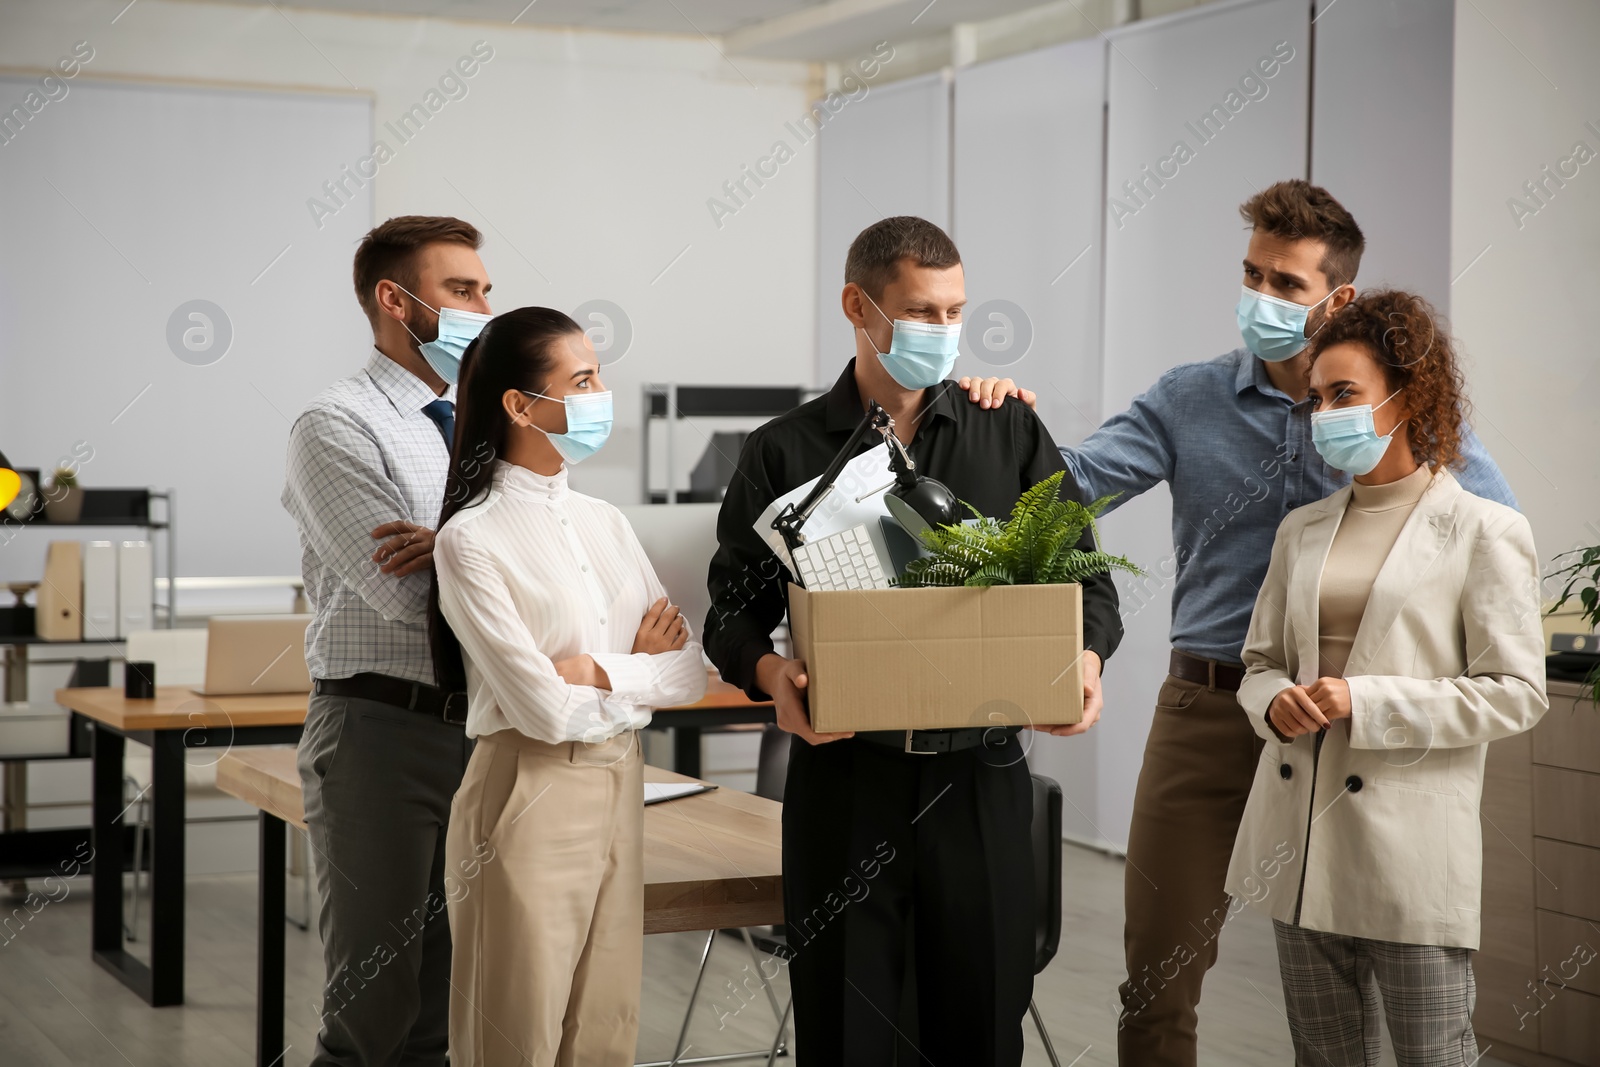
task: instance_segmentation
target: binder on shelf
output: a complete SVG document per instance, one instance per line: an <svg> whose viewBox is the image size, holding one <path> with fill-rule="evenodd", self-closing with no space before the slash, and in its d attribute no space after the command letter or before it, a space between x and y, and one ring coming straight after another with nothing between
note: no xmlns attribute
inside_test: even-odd
<svg viewBox="0 0 1600 1067"><path fill-rule="evenodd" d="M43 579L36 593L36 629L38 636L46 640L63 641L82 641L83 579L83 558L82 543L77 541L54 541L48 545Z"/></svg>
<svg viewBox="0 0 1600 1067"><path fill-rule="evenodd" d="M127 540L121 542L118 551L119 591L119 616L116 637L125 638L133 631L153 629L153 551L151 542L144 540Z"/></svg>
<svg viewBox="0 0 1600 1067"><path fill-rule="evenodd" d="M95 639L109 639L117 636L118 616L118 567L117 550L111 541L96 540L83 543L83 636Z"/></svg>

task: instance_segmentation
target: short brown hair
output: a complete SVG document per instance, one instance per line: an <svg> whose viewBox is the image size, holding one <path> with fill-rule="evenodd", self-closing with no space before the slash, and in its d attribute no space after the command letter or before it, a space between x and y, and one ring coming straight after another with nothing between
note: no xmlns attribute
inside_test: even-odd
<svg viewBox="0 0 1600 1067"><path fill-rule="evenodd" d="M1364 248L1364 237L1353 217L1327 190L1299 178L1276 183L1259 192L1240 206L1240 215L1255 229L1284 239L1314 239L1324 242L1325 252L1320 267L1332 287L1354 282Z"/></svg>
<svg viewBox="0 0 1600 1067"><path fill-rule="evenodd" d="M910 258L923 268L945 269L961 264L959 252L950 237L937 225L915 216L897 216L883 219L862 231L853 241L848 251L845 268L845 282L857 284L875 299L897 278L900 259Z"/></svg>
<svg viewBox="0 0 1600 1067"><path fill-rule="evenodd" d="M418 286L414 255L425 245L436 242L453 242L467 245L476 250L482 246L482 236L479 230L469 223L454 217L409 215L391 218L368 232L362 240L354 257L354 284L360 304L370 321L376 324L379 313L374 290L378 280L389 279L414 292Z"/></svg>
<svg viewBox="0 0 1600 1067"><path fill-rule="evenodd" d="M1446 321L1423 297L1408 292L1384 289L1365 292L1329 318L1326 325L1314 336L1309 350L1312 361L1334 344L1353 343L1366 348L1382 369L1390 391L1402 390L1412 413L1406 427L1414 458L1430 467L1459 466L1461 455L1461 433L1467 414L1464 380Z"/></svg>

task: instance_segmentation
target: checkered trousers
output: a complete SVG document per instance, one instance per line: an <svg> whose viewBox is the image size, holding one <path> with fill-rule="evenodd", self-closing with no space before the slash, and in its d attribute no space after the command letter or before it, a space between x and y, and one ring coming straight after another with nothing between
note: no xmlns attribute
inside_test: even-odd
<svg viewBox="0 0 1600 1067"><path fill-rule="evenodd" d="M1480 1059L1471 1019L1476 996L1469 949L1396 943L1322 932L1274 921L1281 976L1297 1067L1376 1067L1380 1062L1382 1024L1386 1019L1399 1067L1470 1067Z"/></svg>

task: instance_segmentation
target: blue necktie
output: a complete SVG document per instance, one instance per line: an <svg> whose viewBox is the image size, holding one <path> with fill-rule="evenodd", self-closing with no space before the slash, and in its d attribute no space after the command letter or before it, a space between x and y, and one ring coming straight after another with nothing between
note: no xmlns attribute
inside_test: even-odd
<svg viewBox="0 0 1600 1067"><path fill-rule="evenodd" d="M442 399L437 399L424 406L423 412L438 425L448 451L452 449L453 445L455 423L453 403Z"/></svg>

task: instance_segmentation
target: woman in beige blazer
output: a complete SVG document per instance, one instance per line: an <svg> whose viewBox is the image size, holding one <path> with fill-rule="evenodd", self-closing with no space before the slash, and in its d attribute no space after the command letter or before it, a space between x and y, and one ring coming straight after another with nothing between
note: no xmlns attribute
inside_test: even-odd
<svg viewBox="0 0 1600 1067"><path fill-rule="evenodd" d="M1471 1065L1478 1057L1471 1021L1475 993L1468 953L1478 945L1482 856L1479 807L1486 743L1529 729L1547 709L1537 561L1528 522L1516 511L1465 492L1448 468L1457 458L1464 407L1453 345L1430 306L1411 294L1383 291L1360 297L1331 319L1312 343L1313 441L1326 463L1354 475L1352 486L1289 514L1279 529L1244 649L1247 674L1237 698L1265 744L1232 856L1227 884L1230 894L1268 910L1274 919L1287 1012L1298 1064L1335 1067L1379 1063L1378 992L1400 1065Z"/></svg>

